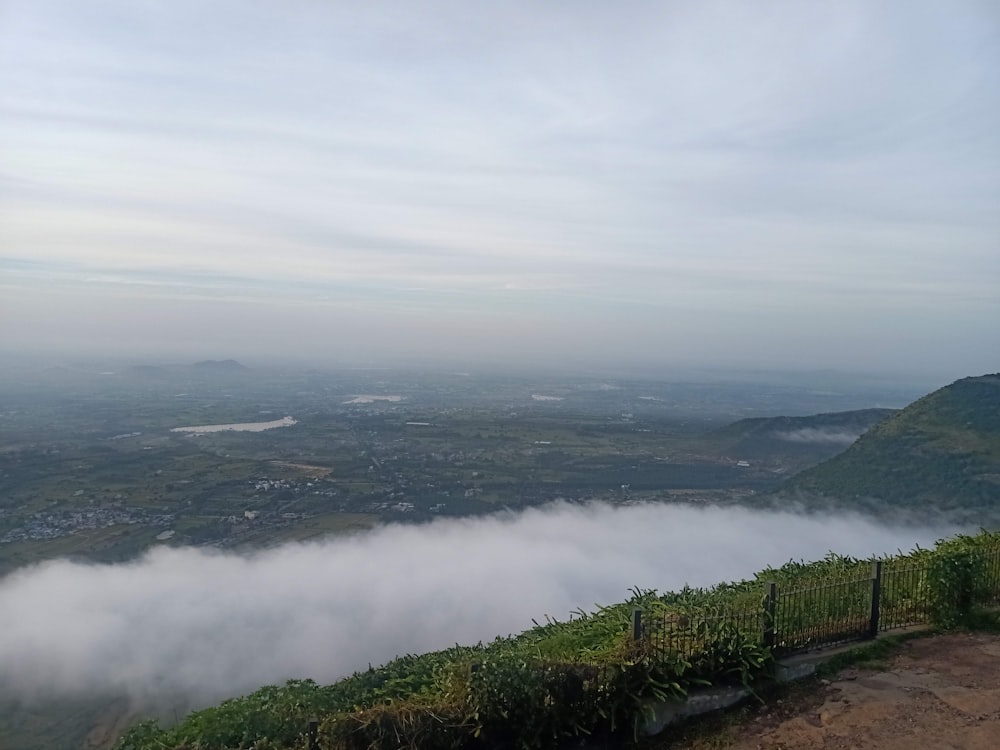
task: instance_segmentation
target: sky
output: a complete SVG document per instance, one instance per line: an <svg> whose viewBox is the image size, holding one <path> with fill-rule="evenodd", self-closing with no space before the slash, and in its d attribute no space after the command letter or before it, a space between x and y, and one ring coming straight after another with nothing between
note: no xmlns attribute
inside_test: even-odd
<svg viewBox="0 0 1000 750"><path fill-rule="evenodd" d="M993 0L796 2L412 2L311 0L0 0L0 350L129 356L283 358L340 363L443 362L555 364L569 368L621 363L660 368L695 366L917 372L947 379L1000 370L1000 7Z"/></svg>
<svg viewBox="0 0 1000 750"><path fill-rule="evenodd" d="M922 525L886 524L846 513L830 517L746 509L653 504L628 507L550 505L513 515L437 521L426 526L390 525L365 534L310 544L290 544L248 556L194 548L160 548L131 563L100 565L58 560L20 569L0 579L0 610L5 614L0 636L0 700L13 696L27 701L126 693L142 705L162 707L170 699L200 706L291 678L312 678L324 684L399 655L490 641L499 634L519 633L548 616L564 621L574 612L627 600L633 587L669 591L747 578L770 565L823 558L829 550L861 558L927 546L956 530L925 516Z"/></svg>

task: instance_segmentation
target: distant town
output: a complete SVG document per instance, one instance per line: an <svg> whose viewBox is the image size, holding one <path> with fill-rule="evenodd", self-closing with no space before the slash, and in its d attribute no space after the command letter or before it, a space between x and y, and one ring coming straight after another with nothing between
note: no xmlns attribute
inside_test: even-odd
<svg viewBox="0 0 1000 750"><path fill-rule="evenodd" d="M830 443L771 439L746 441L742 430L761 430L750 418L819 414L911 397L885 386L857 387L843 394L806 387L732 383L713 385L621 380L492 378L464 374L256 372L235 364L224 368L162 367L48 371L20 377L7 374L0 443L0 571L59 555L111 561L127 559L159 544L249 548L358 531L383 523L422 523L441 517L484 514L556 501L727 503L743 502L844 447Z"/></svg>

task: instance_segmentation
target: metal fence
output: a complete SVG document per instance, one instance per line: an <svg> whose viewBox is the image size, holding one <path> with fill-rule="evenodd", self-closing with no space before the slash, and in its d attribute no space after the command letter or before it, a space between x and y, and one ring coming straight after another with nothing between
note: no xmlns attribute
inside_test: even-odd
<svg viewBox="0 0 1000 750"><path fill-rule="evenodd" d="M1000 547L984 553L983 563L986 583L986 590L984 593L984 600L982 604L993 606L1000 605Z"/></svg>
<svg viewBox="0 0 1000 750"><path fill-rule="evenodd" d="M768 606L773 608L772 631L764 631L764 641L776 655L811 649L821 645L831 645L864 638L872 634L872 625L875 577L836 580L820 585L783 591L778 588L772 596L769 590Z"/></svg>
<svg viewBox="0 0 1000 750"><path fill-rule="evenodd" d="M777 656L876 637L878 633L931 623L930 562L908 559L873 561L867 575L830 580L813 586L782 587L775 583L765 585L759 604L657 615L636 611L632 637L644 640L647 651L661 658L669 658L673 655L688 659L696 658L716 638L736 635L746 642L767 646ZM977 595L974 604L982 606L1000 606L1000 548L988 548L975 553L985 586Z"/></svg>
<svg viewBox="0 0 1000 750"><path fill-rule="evenodd" d="M930 622L930 604L928 578L929 564L925 563L920 564L908 562L886 565L882 571L879 631L893 630Z"/></svg>
<svg viewBox="0 0 1000 750"><path fill-rule="evenodd" d="M708 612L672 613L659 617L644 616L638 609L633 618L633 638L642 640L645 651L660 658L667 658L672 655L685 659L691 659L703 651L706 645L721 633L731 633L747 640L759 639L764 631L765 613L761 607L743 609L735 608L714 609Z"/></svg>
<svg viewBox="0 0 1000 750"><path fill-rule="evenodd" d="M846 570L842 578L825 579L810 585L798 582L794 585L765 584L759 594L743 590L734 603L668 609L660 606L634 610L631 628L632 655L627 663L662 669L665 674L711 677L716 684L738 683L743 676L740 672L741 649L765 647L776 657L872 638L883 632L931 623L933 601L931 588L932 558L889 558ZM622 681L628 678L626 665L601 661L551 664L542 661L536 667L549 701L565 706L589 707L600 714L622 689ZM979 606L1000 605L1000 546L969 553L976 580L984 584L972 603Z"/></svg>

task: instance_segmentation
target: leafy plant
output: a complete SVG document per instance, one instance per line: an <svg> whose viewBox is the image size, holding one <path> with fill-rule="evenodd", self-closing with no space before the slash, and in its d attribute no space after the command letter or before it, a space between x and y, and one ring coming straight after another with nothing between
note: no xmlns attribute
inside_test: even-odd
<svg viewBox="0 0 1000 750"><path fill-rule="evenodd" d="M1000 542L1000 536L984 532L976 537L962 535L940 542L930 557L927 584L929 588L929 611L932 623L940 627L953 627L966 624L972 619L998 582L990 575L991 569L990 563L997 558L984 553L990 550L984 542Z"/></svg>

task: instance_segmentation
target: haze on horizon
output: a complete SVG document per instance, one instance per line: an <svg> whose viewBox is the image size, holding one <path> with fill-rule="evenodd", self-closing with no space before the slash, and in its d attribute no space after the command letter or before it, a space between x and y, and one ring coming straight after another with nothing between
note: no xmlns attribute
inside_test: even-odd
<svg viewBox="0 0 1000 750"><path fill-rule="evenodd" d="M991 2L716 2L550 3L256 2L0 0L0 351L203 357L285 356L341 363L452 361L839 369L912 371L948 379L997 370L1000 284L1000 7Z"/></svg>

